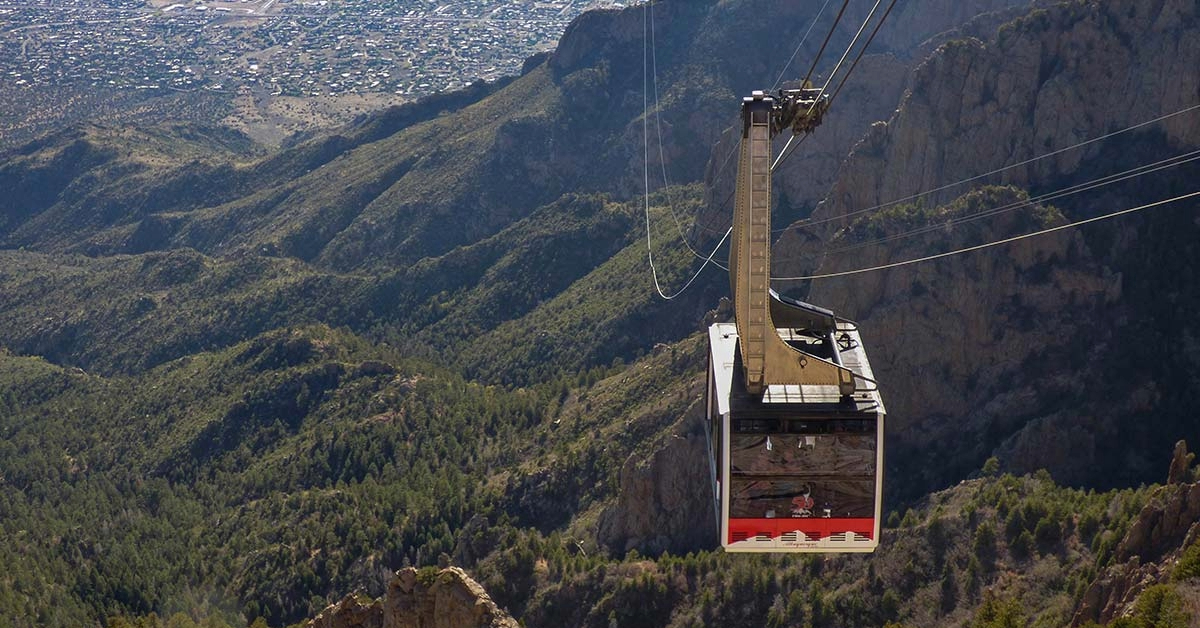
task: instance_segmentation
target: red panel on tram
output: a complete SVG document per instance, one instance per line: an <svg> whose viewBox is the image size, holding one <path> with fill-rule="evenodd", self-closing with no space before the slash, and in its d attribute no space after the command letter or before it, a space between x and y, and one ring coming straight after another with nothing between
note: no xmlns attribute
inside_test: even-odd
<svg viewBox="0 0 1200 628"><path fill-rule="evenodd" d="M810 540L824 539L834 535L848 532L868 538L874 538L874 518L827 518L729 518L728 544L752 539L763 536L778 538L785 534L800 531Z"/></svg>

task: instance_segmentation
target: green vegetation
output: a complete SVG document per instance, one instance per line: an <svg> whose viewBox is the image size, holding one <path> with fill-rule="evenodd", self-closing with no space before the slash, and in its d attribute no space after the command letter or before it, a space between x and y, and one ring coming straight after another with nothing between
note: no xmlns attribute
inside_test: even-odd
<svg viewBox="0 0 1200 628"><path fill-rule="evenodd" d="M691 332L689 321L659 315L640 267L638 204L614 204L599 196L570 195L482 241L394 273L371 276L323 271L297 260L269 256L211 257L188 250L91 259L6 250L0 274L5 296L0 371L0 535L17 541L0 548L0 562L21 566L0 581L0 619L15 626L76 625L115 615L150 626L183 624L184 619L237 626L262 617L273 627L313 615L331 600L359 586L379 594L386 571L406 564L471 563L509 547L531 529L550 533L611 496L621 463L695 403L691 387L703 346L694 340L642 360L652 378L623 365L648 349L632 329L660 319L656 340ZM664 281L681 282L692 259L670 233L654 235ZM562 309L578 298L592 303L598 315L590 334ZM489 379L525 384L514 390L469 381L457 374L460 358ZM514 571L505 570L496 588L513 600L529 594ZM539 361L525 352L532 338L552 355ZM471 521L479 532L467 545L461 535ZM681 190L673 199L695 198L696 190ZM707 299L696 289L689 303Z"/></svg>
<svg viewBox="0 0 1200 628"><path fill-rule="evenodd" d="M936 495L912 514L912 529L886 531L883 549L872 557L749 557L706 552L648 559L632 554L617 562L581 556L559 538L535 537L507 556L500 571L485 561L478 571L490 576L489 589L504 590L498 571L521 573L523 586L533 590L531 599L508 600L509 606L524 609L523 617L532 625L606 626L613 617L622 625L653 626L767 625L777 626L948 625L994 626L1063 625L1069 623L1078 583L1096 571L1096 557L1081 538L1069 533L1044 555L1034 546L1029 556L1015 556L1000 538L989 551L967 534L972 518L989 527L1003 525L1002 511L1033 512L1050 518L1059 507L1099 515L1110 533L1128 523L1128 509L1147 500L1148 490L1100 494L1061 488L1044 479L1004 476L990 480L979 480ZM994 567L986 571L972 565L991 559ZM650 619L632 618L629 609L638 609ZM1014 572L1028 573L1027 579L1012 579ZM535 566L541 559L547 564L540 573Z"/></svg>
<svg viewBox="0 0 1200 628"><path fill-rule="evenodd" d="M971 624L971 628L1020 628L1028 625L1028 621L1023 612L1021 604L1016 600L1011 598L1002 600L993 595L986 595Z"/></svg>
<svg viewBox="0 0 1200 628"><path fill-rule="evenodd" d="M1185 549L1174 569L1171 575L1172 581L1181 581L1188 580L1200 577L1200 543L1194 542Z"/></svg>
<svg viewBox="0 0 1200 628"><path fill-rule="evenodd" d="M1095 536L1117 536L1146 497L1146 490L1099 494L1060 488L1045 478L1002 476L941 493L907 516L909 527L887 532L884 549L873 558L738 557L709 551L681 556L611 558L588 540L586 554L567 532L573 518L610 494L621 460L656 432L672 424L683 408L656 408L630 387L667 388L690 379L702 345L692 340L581 387L550 385L512 391L472 384L439 367L363 341L344 331L315 327L269 333L221 352L190 357L133 377L100 378L17 356L3 357L3 399L11 406L25 390L21 411L5 414L0 450L2 534L18 541L0 549L0 561L21 566L0 582L0 611L14 626L79 624L96 617L124 616L135 626L240 626L260 617L274 627L311 615L347 590L381 586L379 571L405 564L431 566L448 559L470 567L498 601L533 625L607 626L610 619L632 626L741 624L849 626L898 621L916 625L969 615L980 626L1002 626L1014 616L1010 605L987 598L1012 569L1030 570L1033 579L1020 590L1025 614L1076 594L1077 582L1103 562L1076 526L1018 553L1007 539L1079 516L1091 518ZM558 522L538 504L562 509Z"/></svg>
<svg viewBox="0 0 1200 628"><path fill-rule="evenodd" d="M919 228L926 229L943 241L949 237L956 246L969 246L991 239L1019 234L1064 223L1067 219L1055 207L1031 202L1028 192L1014 186L985 186L969 192L946 204L929 207L920 202L913 204L897 204L869 214L851 224L838 237L848 243L877 239ZM1002 219L990 221L970 221L969 217L998 208L1008 208Z"/></svg>
<svg viewBox="0 0 1200 628"><path fill-rule="evenodd" d="M975 611L1013 568L1033 573L1029 588L1007 593L1052 618L1111 557L1112 549L1147 495L1144 490L1100 494L1060 488L1047 477L1000 476L973 481L906 512L898 528L886 531L885 549L870 559L745 558L704 551L687 556L612 558L587 529L594 512L612 499L622 461L678 425L694 402L704 345L699 336L647 354L628 365L591 366L576 373L513 390L476 383L397 344L372 342L348 329L313 325L272 330L216 351L194 353L133 374L97 375L6 352L0 359L0 534L15 541L0 547L0 563L21 566L0 580L0 615L14 626L75 625L114 615L139 625L245 625L260 617L274 627L316 614L324 605L357 587L378 595L388 569L454 563L468 566L499 602L532 625L690 625L755 621L770 625L863 625L897 621L920 626L947 618L985 617ZM593 274L620 277L622 266Z"/></svg>
<svg viewBox="0 0 1200 628"><path fill-rule="evenodd" d="M1107 565L1147 491L1096 493L1060 488L1047 476L1003 476L995 458L983 465L983 477L891 514L882 552L870 558L745 558L701 550L685 556L615 556L595 538L597 514L612 503L624 460L681 431L697 406L705 346L692 327L719 282L709 277L682 302L690 317L655 299L644 270L640 207L598 195L567 195L485 238L385 274L348 273L276 255L209 256L189 250L90 258L6 250L0 276L8 300L0 318L0 435L0 535L15 542L0 548L0 563L19 566L0 580L0 619L15 626L88 624L108 619L111 626L281 626L309 617L350 590L379 594L389 570L405 565L463 564L506 607L531 626L850 625L1062 625L1090 579ZM652 235L663 284L678 287L696 263L667 228ZM696 212L699 189L671 190L676 211ZM669 224L665 194L653 197L655 224ZM673 341L652 349L645 339Z"/></svg>
<svg viewBox="0 0 1200 628"><path fill-rule="evenodd" d="M1106 626L1113 628L1186 628L1192 625L1191 615L1183 598L1175 588L1169 585L1153 585L1141 592L1138 596L1129 614L1115 619ZM1097 624L1090 622L1083 628L1097 628Z"/></svg>
<svg viewBox="0 0 1200 628"><path fill-rule="evenodd" d="M490 531L472 545L481 555L520 537L511 534L528 526L554 526L538 504L553 503L563 518L608 495L616 469L643 433L637 430L609 439L602 450L593 438L595 418L638 417L628 395L603 392L621 383L596 381L586 411L557 383L512 391L469 383L439 367L366 342L349 332L314 327L274 331L218 353L192 355L137 376L101 378L11 354L1 357L0 399L7 410L0 419L0 533L18 542L0 548L0 562L27 566L0 580L0 613L19 625L86 623L88 617L205 611L232 622L264 616L273 625L313 615L332 598L361 585L381 586L375 573L404 564L428 565L460 553L458 532L476 518ZM673 416L669 408L654 408L650 422ZM681 370L666 368L663 377L678 377Z"/></svg>
<svg viewBox="0 0 1200 628"><path fill-rule="evenodd" d="M1132 614L1128 617L1119 619L1111 624L1116 628L1186 628L1191 625L1191 618L1185 607L1185 602L1177 591L1169 585L1156 585L1148 588L1139 595Z"/></svg>
<svg viewBox="0 0 1200 628"><path fill-rule="evenodd" d="M6 295L6 307L0 311L0 346L105 374L133 374L197 352L219 349L286 325L320 324L350 328L371 341L401 347L493 382L532 384L634 358L655 342L675 340L695 330L692 321L669 313L680 305L698 311L712 299L719 282L709 274L681 300L667 305L656 298L644 270L644 241L639 241L640 203L615 204L600 196L568 195L491 237L397 272L374 276L323 271L297 260L267 256L211 258L189 250L95 259L12 251L0 252L0 283ZM655 233L661 279L668 288L687 280L694 262L673 232ZM690 188L672 193L677 212L697 202L698 190ZM655 220L667 219L665 206L654 207Z"/></svg>

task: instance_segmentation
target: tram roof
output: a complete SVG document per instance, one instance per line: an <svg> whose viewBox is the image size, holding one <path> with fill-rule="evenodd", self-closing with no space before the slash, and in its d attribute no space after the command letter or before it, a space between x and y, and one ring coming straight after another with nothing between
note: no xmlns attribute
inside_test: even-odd
<svg viewBox="0 0 1200 628"><path fill-rule="evenodd" d="M717 323L709 327L710 356L715 382L717 409L722 415L734 410L740 415L764 416L781 415L792 417L850 417L885 413L882 399L877 389L856 391L851 404L844 402L837 386L804 384L768 386L761 398L746 391L744 379L736 375L741 371L740 354L737 350L738 337L735 323ZM841 350L840 355L843 365L867 380L866 385L871 386L875 378L857 329L852 323L838 323L837 335L848 334L851 348ZM786 340L791 334L790 330L780 328L779 332Z"/></svg>

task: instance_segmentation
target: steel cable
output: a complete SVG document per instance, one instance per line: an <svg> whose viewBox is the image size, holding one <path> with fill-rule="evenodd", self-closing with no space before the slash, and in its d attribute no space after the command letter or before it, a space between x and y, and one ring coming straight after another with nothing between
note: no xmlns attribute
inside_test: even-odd
<svg viewBox="0 0 1200 628"><path fill-rule="evenodd" d="M995 241L904 261L852 270L793 277L773 277L771 281L802 281L835 278L868 273L910 265L954 256L1030 238L1109 219L1190 198L1200 196L1200 191L1182 195L1099 216Z"/></svg>

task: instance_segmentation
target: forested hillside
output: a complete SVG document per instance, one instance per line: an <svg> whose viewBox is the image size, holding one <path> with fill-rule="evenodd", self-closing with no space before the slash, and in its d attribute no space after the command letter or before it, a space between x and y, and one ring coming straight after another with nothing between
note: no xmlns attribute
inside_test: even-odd
<svg viewBox="0 0 1200 628"><path fill-rule="evenodd" d="M665 290L681 288L728 225L730 127L743 93L802 78L821 43L814 36L785 64L818 6L796 2L663 0L653 3L654 47L646 47L647 6L581 15L554 53L529 60L521 76L369 116L340 130L267 153L231 131L187 125L92 126L63 130L0 156L0 539L0 624L16 626L286 626L307 620L347 594L380 597L398 568L413 566L423 587L453 564L480 582L499 606L527 626L1060 626L1065 625L1184 626L1200 615L1199 484L1181 440L1199 444L1200 352L1196 350L1200 227L1195 201L940 261L833 280L780 282L780 287L858 320L889 408L884 535L876 555L851 557L741 557L715 551L703 428L704 324L726 317L727 275L710 269L674 301L658 297L645 260L648 243ZM918 0L899 4L823 125L777 173L777 277L888 264L1027 233L1196 190L1195 160L1073 194L1056 193L1200 149L1200 29L1192 0L1038 2ZM853 3L828 47L844 50L870 7Z"/></svg>

